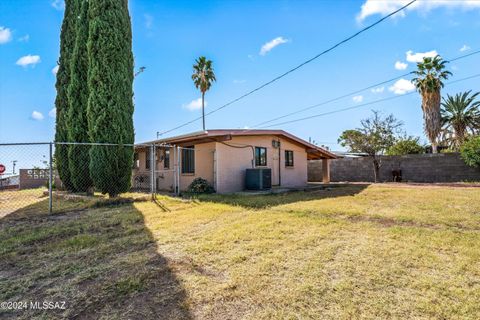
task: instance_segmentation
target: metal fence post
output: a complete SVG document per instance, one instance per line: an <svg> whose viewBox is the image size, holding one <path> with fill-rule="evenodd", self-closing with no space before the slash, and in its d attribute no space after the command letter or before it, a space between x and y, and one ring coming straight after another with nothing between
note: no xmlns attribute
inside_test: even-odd
<svg viewBox="0 0 480 320"><path fill-rule="evenodd" d="M52 213L52 196L53 172L53 158L52 154L53 144L51 141L49 144L49 185L48 183L49 191L48 189L49 195L49 213Z"/></svg>

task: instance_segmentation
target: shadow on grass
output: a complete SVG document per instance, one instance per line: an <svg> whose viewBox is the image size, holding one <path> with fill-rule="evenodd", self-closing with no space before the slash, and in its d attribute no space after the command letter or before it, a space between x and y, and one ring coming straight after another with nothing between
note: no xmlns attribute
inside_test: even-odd
<svg viewBox="0 0 480 320"><path fill-rule="evenodd" d="M221 203L255 209L263 209L280 205L304 201L318 200L322 199L349 196L352 196L361 192L369 186L369 184L356 184L354 185L345 185L322 189L314 189L303 191L295 191L283 193L271 194L259 194L253 195L237 194L219 195L221 194L198 195L193 198L207 202Z"/></svg>
<svg viewBox="0 0 480 320"><path fill-rule="evenodd" d="M33 310L29 307L16 311L0 310L0 318L5 319L59 318L78 319L116 318L131 319L192 319L186 301L186 292L163 256L158 253L156 241L144 222L144 217L134 203L130 203L84 210L85 203L72 203L69 211L66 204L63 212L50 214L44 210L48 203L48 198L14 212L0 219L0 301L38 301L65 302L65 309L49 310Z"/></svg>

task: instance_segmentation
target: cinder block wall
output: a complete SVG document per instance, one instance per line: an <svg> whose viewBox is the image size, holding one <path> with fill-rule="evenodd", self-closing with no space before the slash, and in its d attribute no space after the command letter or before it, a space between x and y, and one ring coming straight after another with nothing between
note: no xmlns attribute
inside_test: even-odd
<svg viewBox="0 0 480 320"><path fill-rule="evenodd" d="M402 170L402 181L419 182L457 182L480 181L480 169L467 166L457 153L447 153L445 154L429 154L398 156L381 156L380 181L384 182L393 181L392 170ZM374 182L373 166L371 158L366 157L364 158L347 158L331 160L330 170L331 174L331 182L337 182L345 181L354 182ZM308 180L312 182L322 181L322 160L311 160L308 164Z"/></svg>
<svg viewBox="0 0 480 320"><path fill-rule="evenodd" d="M46 187L49 180L49 169L19 169L19 189L30 189L42 187ZM59 177L57 171L53 172L53 177L55 185L59 188L63 185Z"/></svg>

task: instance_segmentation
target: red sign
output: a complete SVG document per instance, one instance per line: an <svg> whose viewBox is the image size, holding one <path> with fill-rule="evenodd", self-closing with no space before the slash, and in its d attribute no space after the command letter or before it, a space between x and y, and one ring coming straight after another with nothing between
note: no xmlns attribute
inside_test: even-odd
<svg viewBox="0 0 480 320"><path fill-rule="evenodd" d="M0 174L3 174L5 172L6 168L3 164L0 164Z"/></svg>

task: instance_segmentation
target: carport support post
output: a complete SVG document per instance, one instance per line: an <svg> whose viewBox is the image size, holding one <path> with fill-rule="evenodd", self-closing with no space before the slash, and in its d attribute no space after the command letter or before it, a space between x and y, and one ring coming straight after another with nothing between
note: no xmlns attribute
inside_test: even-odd
<svg viewBox="0 0 480 320"><path fill-rule="evenodd" d="M156 185L155 173L156 167L156 157L155 152L156 152L154 143L150 147L150 156L151 176L151 196L153 201L155 199Z"/></svg>
<svg viewBox="0 0 480 320"><path fill-rule="evenodd" d="M330 181L330 159L322 159L322 182L325 183L329 183Z"/></svg>
<svg viewBox="0 0 480 320"><path fill-rule="evenodd" d="M52 154L53 144L51 141L49 144L49 182L48 186L49 198L49 213L52 213L52 194L53 174L53 158Z"/></svg>
<svg viewBox="0 0 480 320"><path fill-rule="evenodd" d="M176 195L179 196L180 194L180 176L181 164L180 166L181 147L177 146L177 170L176 174L177 182L176 189Z"/></svg>

